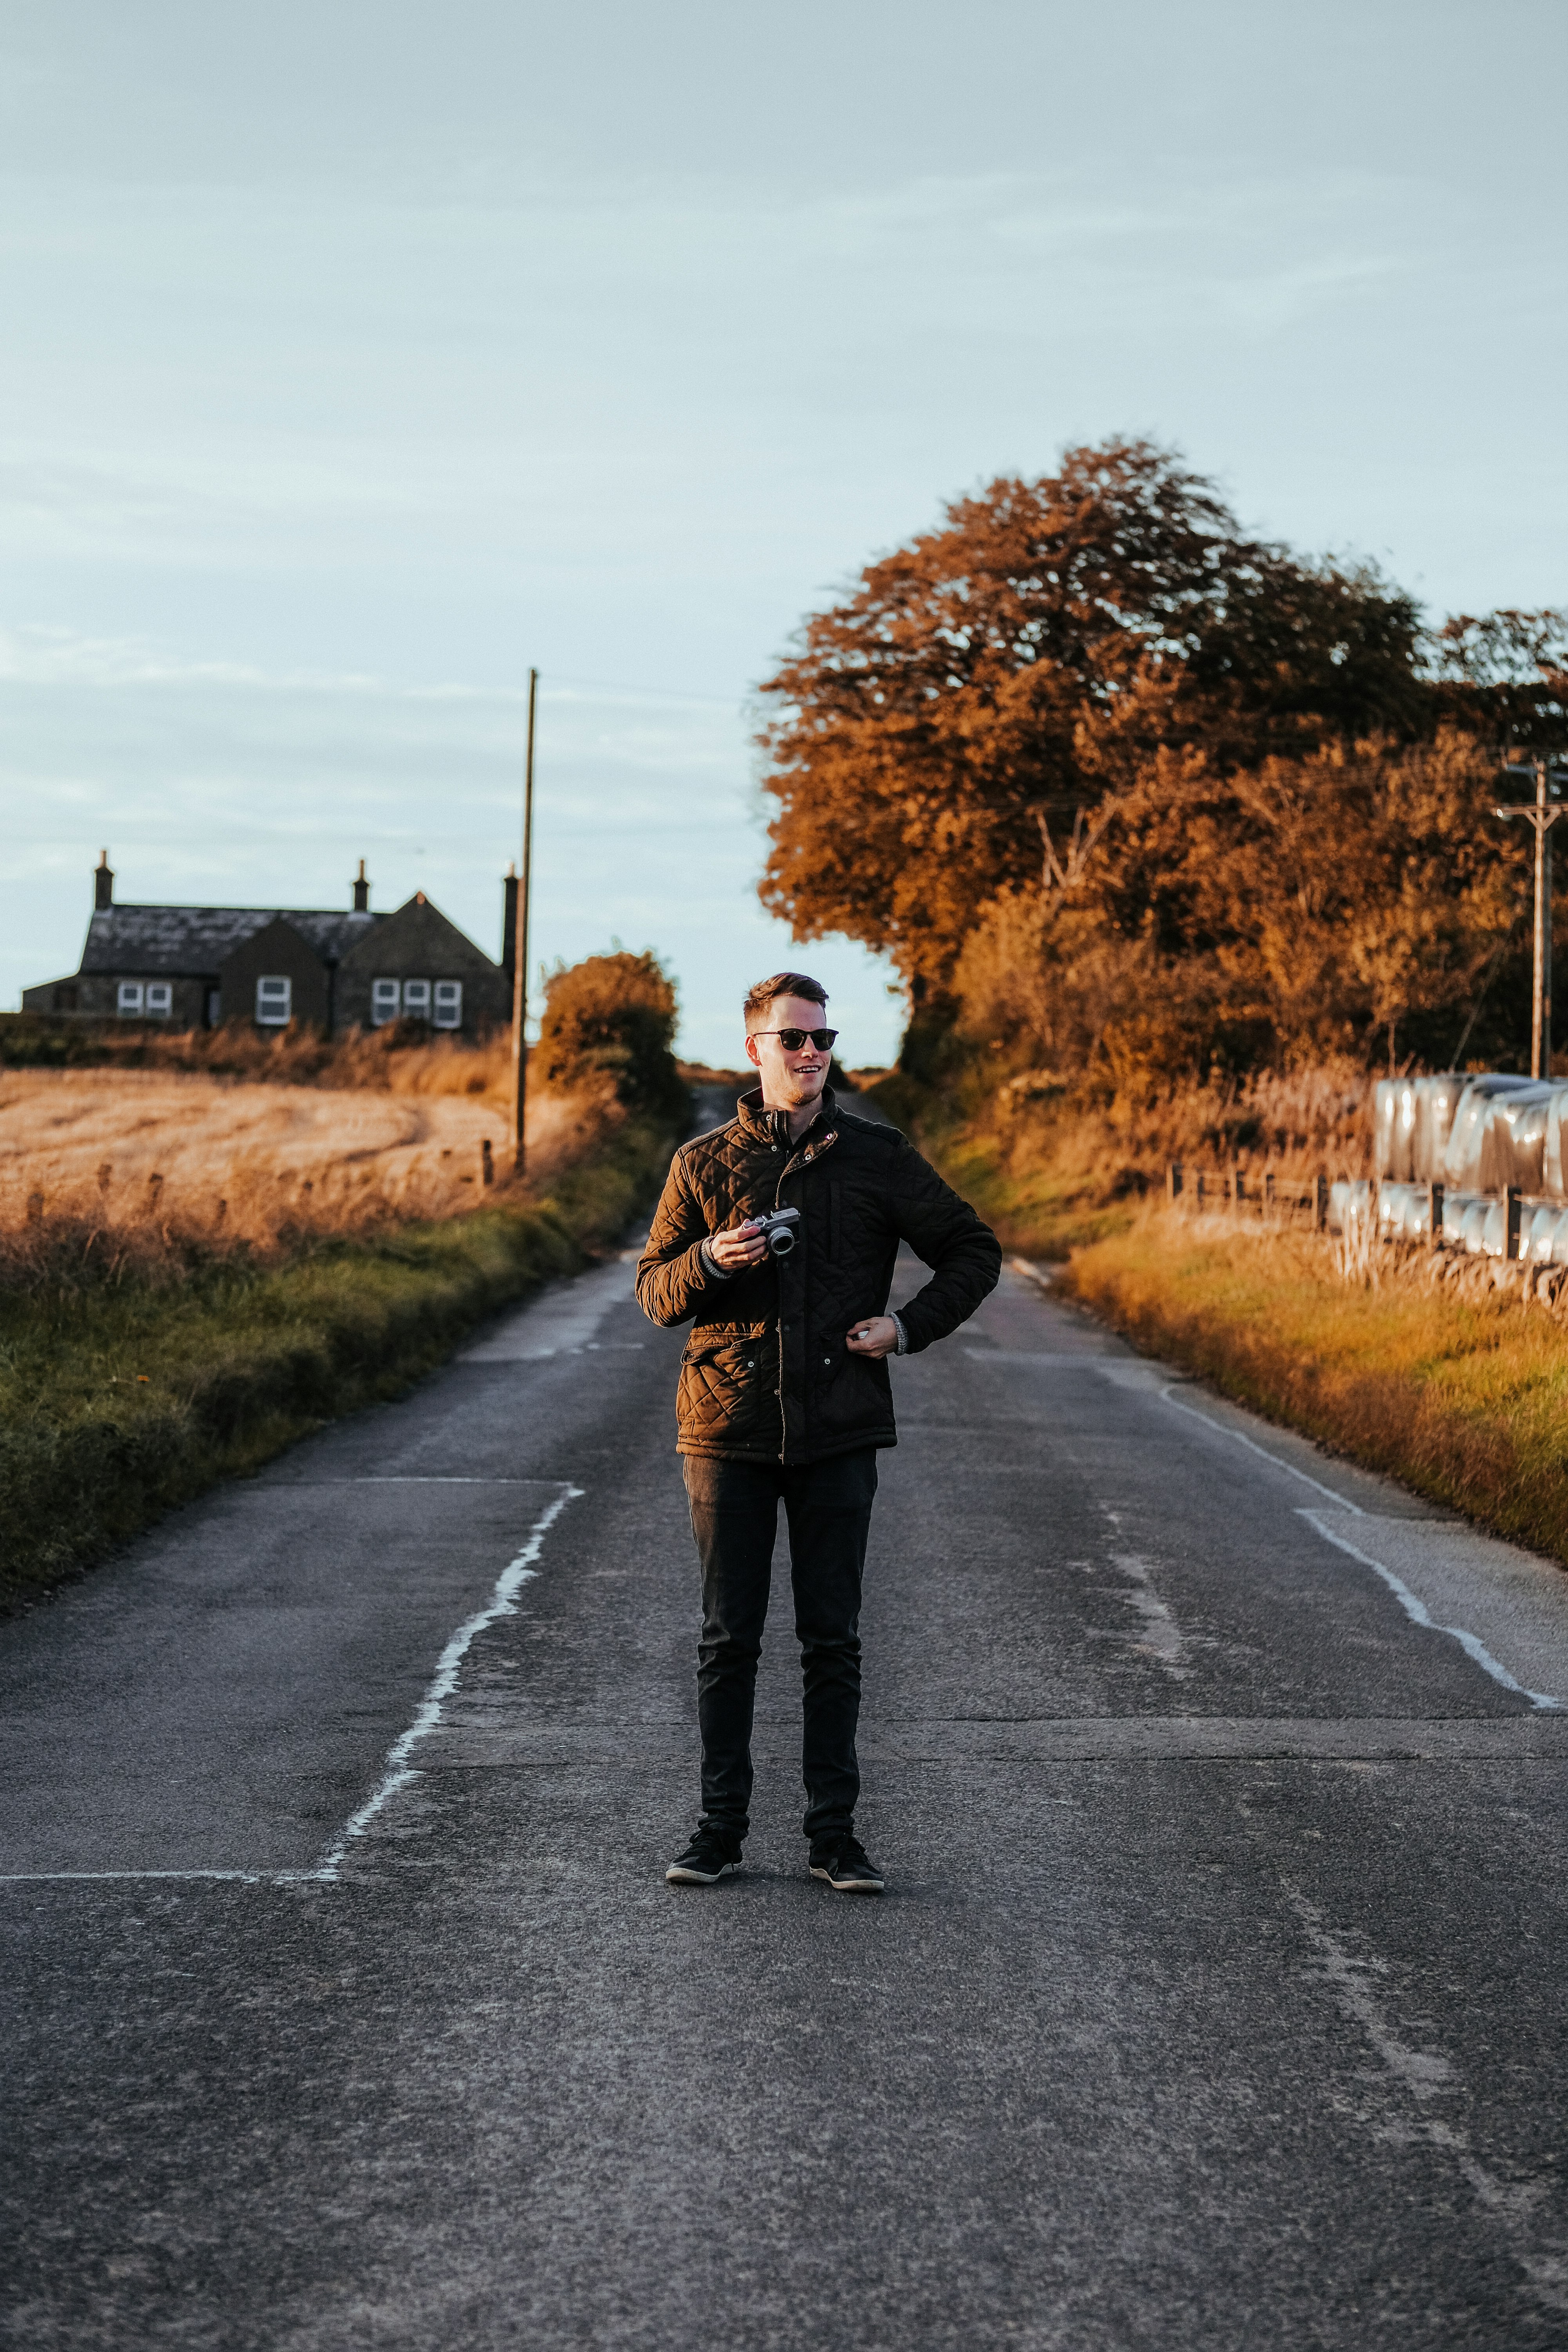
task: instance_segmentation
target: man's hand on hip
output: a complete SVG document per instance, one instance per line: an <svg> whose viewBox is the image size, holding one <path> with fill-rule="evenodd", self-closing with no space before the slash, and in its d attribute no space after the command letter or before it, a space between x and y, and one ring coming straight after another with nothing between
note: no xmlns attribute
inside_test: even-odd
<svg viewBox="0 0 1568 2352"><path fill-rule="evenodd" d="M710 1236L709 1244L713 1259L724 1273L734 1273L762 1263L768 1254L765 1237L754 1231L749 1223Z"/></svg>
<svg viewBox="0 0 1568 2352"><path fill-rule="evenodd" d="M860 1356L879 1360L896 1351L898 1347L898 1329L890 1315L860 1318L847 1332L847 1345L849 1351Z"/></svg>

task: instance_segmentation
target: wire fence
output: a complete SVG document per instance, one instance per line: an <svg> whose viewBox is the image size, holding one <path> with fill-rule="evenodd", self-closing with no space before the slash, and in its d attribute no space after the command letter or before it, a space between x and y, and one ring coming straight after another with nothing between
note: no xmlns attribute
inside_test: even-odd
<svg viewBox="0 0 1568 2352"><path fill-rule="evenodd" d="M1167 1169L1167 1200L1189 1216L1223 1207L1234 1221L1254 1215L1259 1225L1310 1224L1316 1232L1361 1235L1538 1265L1568 1266L1568 1085L1491 1072L1450 1073L1379 1081L1368 1087L1366 1175L1332 1177L1324 1169L1310 1180L1235 1165L1226 1170L1200 1169L1173 1160Z"/></svg>

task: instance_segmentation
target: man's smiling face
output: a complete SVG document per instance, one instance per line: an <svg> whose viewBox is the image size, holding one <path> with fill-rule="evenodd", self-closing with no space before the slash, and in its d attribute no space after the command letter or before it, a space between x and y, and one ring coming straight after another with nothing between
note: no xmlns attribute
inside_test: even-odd
<svg viewBox="0 0 1568 2352"><path fill-rule="evenodd" d="M812 1000L790 995L774 998L758 1018L758 1025L746 1038L746 1055L762 1074L765 1103L796 1112L816 1103L821 1096L830 1066L830 1051L816 1047L808 1035L794 1052L786 1049L777 1032L787 1028L806 1031L829 1026L825 1006Z"/></svg>

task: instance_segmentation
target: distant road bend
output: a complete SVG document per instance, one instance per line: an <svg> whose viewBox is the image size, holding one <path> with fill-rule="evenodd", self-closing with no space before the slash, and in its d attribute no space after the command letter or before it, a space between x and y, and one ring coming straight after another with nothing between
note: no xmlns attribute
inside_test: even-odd
<svg viewBox="0 0 1568 2352"><path fill-rule="evenodd" d="M953 1341L894 1367L903 1444L884 1460L868 1580L862 1828L890 1884L879 1906L845 1899L806 1876L799 1831L797 1673L782 1577L758 1699L758 1811L743 1874L710 1891L668 1889L662 1866L695 1817L695 1571L672 1436L677 1334L641 1318L624 1259L544 1294L402 1402L357 1416L173 1518L115 1563L0 1633L8 2126L0 2214L0 2340L35 2352L608 2347L658 2352L1326 2347L1561 2347L1568 2339L1564 1861L1568 1586L1558 1573L1174 1380L1014 1273Z"/></svg>

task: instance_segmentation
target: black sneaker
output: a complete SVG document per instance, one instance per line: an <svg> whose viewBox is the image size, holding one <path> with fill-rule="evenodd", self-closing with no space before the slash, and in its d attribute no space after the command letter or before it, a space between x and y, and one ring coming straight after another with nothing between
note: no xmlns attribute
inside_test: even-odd
<svg viewBox="0 0 1568 2352"><path fill-rule="evenodd" d="M884 1891L884 1879L853 1832L829 1843L814 1843L810 1858L811 1874L831 1884L837 1890L866 1894L879 1894Z"/></svg>
<svg viewBox="0 0 1568 2352"><path fill-rule="evenodd" d="M666 1883L707 1885L715 1884L723 1876L741 1870L741 1851L738 1843L712 1825L704 1823L699 1827L683 1853L667 1867Z"/></svg>

